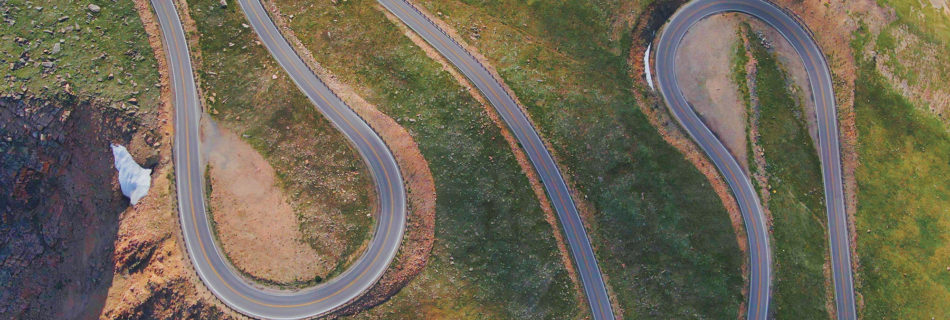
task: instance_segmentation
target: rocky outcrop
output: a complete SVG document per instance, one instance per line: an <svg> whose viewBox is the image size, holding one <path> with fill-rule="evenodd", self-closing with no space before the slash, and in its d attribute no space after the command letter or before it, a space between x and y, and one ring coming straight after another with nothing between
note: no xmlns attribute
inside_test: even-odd
<svg viewBox="0 0 950 320"><path fill-rule="evenodd" d="M17 97L0 97L0 284L0 318L22 318L39 319L96 317L101 309L113 275L112 257L119 216L128 206L117 186L109 142L128 143L141 127L133 117L120 110L76 101L76 97L65 94L52 100L33 98L27 94Z"/></svg>
<svg viewBox="0 0 950 320"><path fill-rule="evenodd" d="M193 293L189 281L182 279L176 280L161 286L155 286L154 291L149 292L146 299L126 312L116 315L115 319L231 319L226 313L215 305L201 302L188 302L190 297L185 294Z"/></svg>

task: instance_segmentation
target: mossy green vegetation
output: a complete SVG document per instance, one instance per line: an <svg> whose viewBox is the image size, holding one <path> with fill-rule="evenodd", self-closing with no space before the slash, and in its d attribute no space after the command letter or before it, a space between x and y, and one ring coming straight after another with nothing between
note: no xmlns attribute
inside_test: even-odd
<svg viewBox="0 0 950 320"><path fill-rule="evenodd" d="M627 317L688 317L733 318L738 314L741 300L743 254L739 251L735 233L725 209L704 177L678 152L664 141L641 112L635 99L633 82L627 62L633 25L646 2L630 1L440 1L416 2L457 30L463 39L487 57L524 105L542 136L552 147L566 175L576 184L581 199L591 205L590 235L603 272L616 295L615 303Z"/></svg>
<svg viewBox="0 0 950 320"><path fill-rule="evenodd" d="M768 178L767 192L771 193L768 206L772 216L772 232L774 271L773 300L775 318L799 318L818 319L827 317L826 302L826 281L823 268L828 250L824 193L820 163L815 144L809 134L802 101L804 97L790 90L791 81L773 53L768 51L759 41L750 41L751 52L757 63L755 76L756 82L755 93L758 98L758 141L764 151L766 167L755 169ZM756 39L756 35L749 32L747 38Z"/></svg>
<svg viewBox="0 0 950 320"><path fill-rule="evenodd" d="M311 286L342 272L362 251L361 247L372 237L374 190L370 176L358 154L349 143L297 88L263 46L257 44L257 35L246 24L245 16L236 4L223 8L214 0L189 1L190 16L196 21L198 46L203 57L196 66L205 100L213 119L237 133L263 155L275 170L279 184L298 217L301 239L322 255L340 257L328 267L329 271L312 279L302 279L289 283L278 283L253 275L245 275L265 284L290 288Z"/></svg>
<svg viewBox="0 0 950 320"><path fill-rule="evenodd" d="M159 76L155 57L148 43L144 27L132 1L109 2L103 1L80 2L70 1L33 1L9 0L0 5L0 13L3 17L3 26L0 35L0 61L2 65L0 91L7 94L29 92L37 95L58 96L68 90L83 100L98 100L109 104L124 103L135 109L141 107L141 111L155 111L159 96L158 82ZM93 12L87 7L91 3L100 5L100 12Z"/></svg>
<svg viewBox="0 0 950 320"><path fill-rule="evenodd" d="M950 237L947 232L950 228L950 165L947 158L950 153L950 134L946 124L899 94L875 68L872 58L859 54L868 42L877 38L862 27L856 34L852 45L856 53L859 67L855 87L855 111L859 136L858 151L860 162L856 173L858 185L858 209L856 220L858 235L857 251L861 261L858 271L861 281L860 292L864 301L863 318L917 319L942 318L950 317L950 262Z"/></svg>
<svg viewBox="0 0 950 320"><path fill-rule="evenodd" d="M538 201L499 129L488 117L483 107L436 62L431 59L390 21L373 0L323 1L276 0L276 5L289 20L289 24L316 61L355 92L406 128L417 143L433 174L437 194L434 248L425 269L387 303L361 313L358 318L532 319L555 318L582 318L587 311L579 301L556 246L552 226L546 222Z"/></svg>

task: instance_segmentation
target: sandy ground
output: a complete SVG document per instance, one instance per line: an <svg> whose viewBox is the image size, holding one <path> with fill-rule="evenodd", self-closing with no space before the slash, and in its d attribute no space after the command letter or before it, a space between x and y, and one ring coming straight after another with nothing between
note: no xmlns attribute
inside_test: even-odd
<svg viewBox="0 0 950 320"><path fill-rule="evenodd" d="M732 61L738 37L736 32L739 21L737 14L714 15L700 21L687 32L676 55L676 76L687 100L748 173L746 134L746 109L741 100L736 85L732 79Z"/></svg>
<svg viewBox="0 0 950 320"><path fill-rule="evenodd" d="M930 3L933 8L938 9L942 9L942 12L947 15L950 16L950 5L947 0L929 0Z"/></svg>
<svg viewBox="0 0 950 320"><path fill-rule="evenodd" d="M282 283L309 280L328 271L339 257L323 257L301 240L297 216L277 183L274 169L253 147L225 128L216 126L210 121L202 119L202 145L209 172L211 191L209 202L221 246L235 267L255 277Z"/></svg>

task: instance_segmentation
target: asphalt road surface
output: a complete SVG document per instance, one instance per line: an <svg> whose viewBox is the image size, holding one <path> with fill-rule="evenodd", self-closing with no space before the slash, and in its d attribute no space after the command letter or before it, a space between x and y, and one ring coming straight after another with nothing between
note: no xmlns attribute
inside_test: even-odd
<svg viewBox="0 0 950 320"><path fill-rule="evenodd" d="M688 103L678 86L674 71L676 51L685 34L693 24L708 16L725 12L741 12L762 20L780 32L794 47L804 64L816 104L820 155L825 190L832 266L838 319L856 319L847 219L844 204L836 111L831 76L824 56L806 29L781 8L763 0L696 0L682 7L673 15L664 28L656 45L656 56L655 69L660 92L677 119L721 171L737 199L745 222L750 246L751 270L748 319L766 319L769 315L772 263L766 224L758 198L749 178L719 140L701 120Z"/></svg>
<svg viewBox="0 0 950 320"><path fill-rule="evenodd" d="M614 319L613 313L604 282L589 240L569 191L551 155L521 109L502 87L498 79L494 78L486 69L461 46L418 11L414 6L403 0L377 0L387 9L423 38L462 72L482 93L496 109L521 144L540 177L556 211L568 243L585 291L594 319Z"/></svg>
<svg viewBox="0 0 950 320"><path fill-rule="evenodd" d="M201 115L186 39L172 0L151 0L162 30L175 98L175 134L174 157L181 224L187 251L199 276L210 291L231 308L248 316L273 319L294 319L324 314L337 308L359 296L377 282L397 253L405 228L406 209L404 185L394 157L378 135L322 83L290 48L257 0L239 0L241 5L262 42L299 87L325 116L348 138L366 163L377 187L378 201L377 223L374 236L363 255L342 274L325 283L304 290L284 291L257 287L237 274L223 256L213 237L205 207L202 169L203 163L199 156L198 121Z"/></svg>

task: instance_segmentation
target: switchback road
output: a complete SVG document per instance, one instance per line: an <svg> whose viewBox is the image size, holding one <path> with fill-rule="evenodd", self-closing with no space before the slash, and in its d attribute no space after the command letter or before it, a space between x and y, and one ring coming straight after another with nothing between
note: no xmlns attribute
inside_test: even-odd
<svg viewBox="0 0 950 320"><path fill-rule="evenodd" d="M747 231L750 246L751 272L748 311L748 319L765 319L769 317L769 310L772 267L772 261L765 218L756 193L749 178L719 140L701 120L688 103L678 85L674 71L676 51L684 36L693 24L711 15L726 12L741 12L761 20L777 30L794 48L804 63L816 105L820 155L823 177L835 295L838 319L856 319L847 219L844 205L837 115L830 72L824 56L808 31L789 14L780 8L764 0L695 0L682 7L673 15L664 28L655 47L656 60L655 67L658 89L675 117L715 164L731 187L740 207Z"/></svg>
<svg viewBox="0 0 950 320"><path fill-rule="evenodd" d="M542 181L545 189L557 213L583 285L594 319L614 319L613 313L604 282L587 234L566 184L551 155L542 142L539 136L521 109L503 88L499 80L494 77L468 52L412 5L404 0L377 0L389 11L423 38L462 72L482 93L494 107L509 127L524 149Z"/></svg>
<svg viewBox="0 0 950 320"><path fill-rule="evenodd" d="M199 157L198 125L201 112L185 35L172 0L151 0L161 27L175 99L175 143L173 147L180 218L186 248L199 277L214 295L234 310L252 317L274 319L295 319L325 314L356 298L376 283L395 256L405 230L406 213L405 192L401 176L394 158L379 136L320 81L294 52L269 18L258 0L239 0L241 5L262 42L299 87L325 116L348 138L363 158L374 180L379 200L375 233L365 252L345 272L329 281L312 288L295 291L284 291L260 288L245 280L233 270L214 241L205 206L202 167L203 163Z"/></svg>

